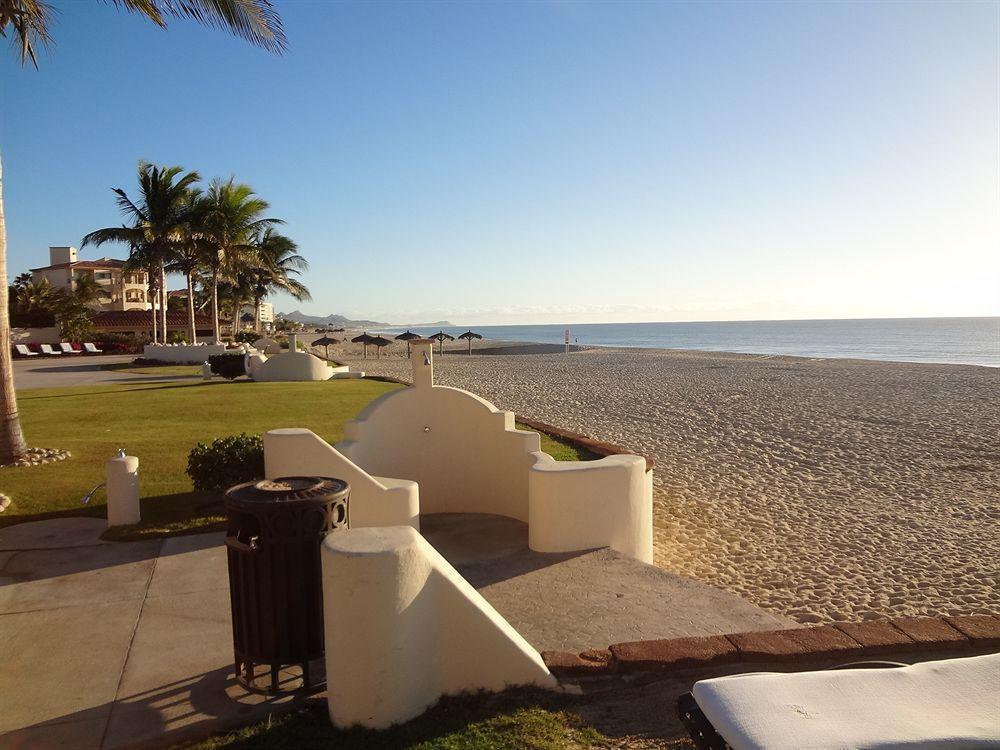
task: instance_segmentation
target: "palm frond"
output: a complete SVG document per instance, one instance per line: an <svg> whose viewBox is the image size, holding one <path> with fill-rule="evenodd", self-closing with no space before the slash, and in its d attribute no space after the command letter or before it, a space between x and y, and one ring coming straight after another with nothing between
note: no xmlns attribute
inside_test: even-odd
<svg viewBox="0 0 1000 750"><path fill-rule="evenodd" d="M43 0L0 0L0 36L8 37L7 27L11 28L13 33L11 39L13 46L19 47L22 66L29 61L38 69L37 54L39 47L48 47L53 43L49 30L55 12L52 6Z"/></svg>
<svg viewBox="0 0 1000 750"><path fill-rule="evenodd" d="M258 47L276 54L282 54L287 48L287 40L280 17L269 0L110 0L117 6L131 12L143 15L161 27L166 28L165 16L194 20L203 25L228 31Z"/></svg>

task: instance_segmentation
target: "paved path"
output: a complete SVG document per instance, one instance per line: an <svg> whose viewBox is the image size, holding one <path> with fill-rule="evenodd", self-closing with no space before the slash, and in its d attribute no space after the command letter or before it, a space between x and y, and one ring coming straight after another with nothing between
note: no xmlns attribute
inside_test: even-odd
<svg viewBox="0 0 1000 750"><path fill-rule="evenodd" d="M220 533L132 543L101 542L102 519L70 518L13 526L0 531L0 742L2 748L70 747L87 750L166 745L238 724L251 723L291 700L253 696L237 686L232 675L232 640L225 550ZM527 551L525 524L497 517L447 515L424 517L424 533L516 628L539 649L580 649L623 640L796 626L728 594L602 550L580 555L539 555Z"/></svg>
<svg viewBox="0 0 1000 750"><path fill-rule="evenodd" d="M67 355L65 360L57 357L22 360L14 360L15 387L19 390L32 388L120 383L133 381L170 380L185 379L186 376L168 375L143 375L116 370L103 369L105 365L129 363L135 359L135 355L114 355L85 357L81 355L72 359Z"/></svg>

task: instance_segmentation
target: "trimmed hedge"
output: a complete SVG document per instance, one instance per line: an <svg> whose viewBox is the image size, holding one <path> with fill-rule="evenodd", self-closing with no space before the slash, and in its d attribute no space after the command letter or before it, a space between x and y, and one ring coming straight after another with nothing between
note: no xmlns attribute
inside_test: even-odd
<svg viewBox="0 0 1000 750"><path fill-rule="evenodd" d="M262 436L243 433L213 440L210 444L199 443L189 452L187 473L192 480L194 490L221 494L234 485L264 478L264 457Z"/></svg>
<svg viewBox="0 0 1000 750"><path fill-rule="evenodd" d="M244 362L244 354L240 353L228 354L211 355L208 360L212 372L215 374L231 380L246 374Z"/></svg>

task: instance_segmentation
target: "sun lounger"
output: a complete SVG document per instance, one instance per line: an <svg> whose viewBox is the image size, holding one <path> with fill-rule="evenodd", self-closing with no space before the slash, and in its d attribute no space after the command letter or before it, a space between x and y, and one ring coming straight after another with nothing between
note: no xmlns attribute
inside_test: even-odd
<svg viewBox="0 0 1000 750"><path fill-rule="evenodd" d="M983 750L1000 748L1000 723L997 719L996 686L1000 680L1000 653L923 663L891 669L876 668L870 663L850 665L843 669L795 673L760 673L736 675L700 681L677 702L680 714L698 748L745 750L822 750L838 748L933 748L937 750Z"/></svg>
<svg viewBox="0 0 1000 750"><path fill-rule="evenodd" d="M82 352L73 348L71 343L61 342L59 345L62 353L69 354L82 354Z"/></svg>
<svg viewBox="0 0 1000 750"><path fill-rule="evenodd" d="M54 350L51 345L47 344L41 344L39 348L42 354L49 356L61 355L63 353L60 351Z"/></svg>
<svg viewBox="0 0 1000 750"><path fill-rule="evenodd" d="M96 347L94 343L87 342L83 344L85 352L89 354L102 354L103 350Z"/></svg>
<svg viewBox="0 0 1000 750"><path fill-rule="evenodd" d="M26 345L22 344L16 344L14 347L16 353L20 356L24 357L28 357L39 356L37 352L31 351Z"/></svg>

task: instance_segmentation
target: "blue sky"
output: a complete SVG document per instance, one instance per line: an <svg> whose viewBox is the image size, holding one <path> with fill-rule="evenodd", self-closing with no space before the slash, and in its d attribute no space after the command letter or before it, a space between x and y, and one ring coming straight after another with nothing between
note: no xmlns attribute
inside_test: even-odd
<svg viewBox="0 0 1000 750"><path fill-rule="evenodd" d="M279 2L291 46L285 57L273 57L219 32L176 21L166 33L100 2L60 2L55 46L36 70L19 68L12 53L0 58L0 141L11 275L46 262L47 245L77 244L84 233L119 221L110 187L132 188L138 158L196 169L208 178L233 173L267 198L310 263L311 304L276 300L278 307L410 323L446 317L460 324L1000 314L1000 5L993 3L387 3Z"/></svg>

